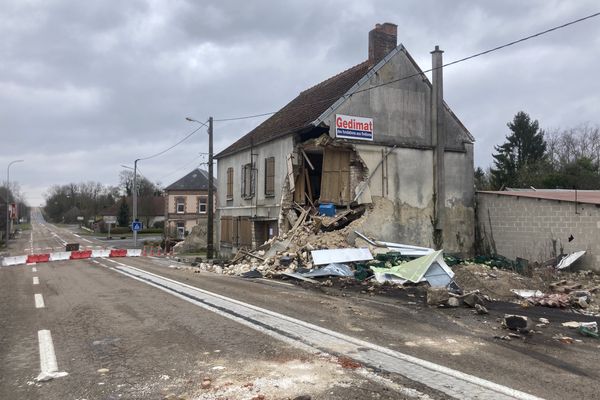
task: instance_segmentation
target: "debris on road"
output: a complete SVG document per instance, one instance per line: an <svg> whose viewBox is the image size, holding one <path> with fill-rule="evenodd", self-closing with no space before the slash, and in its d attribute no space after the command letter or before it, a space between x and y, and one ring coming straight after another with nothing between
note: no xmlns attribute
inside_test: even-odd
<svg viewBox="0 0 600 400"><path fill-rule="evenodd" d="M322 265L334 263L356 262L361 261L369 261L374 259L368 248L345 248L343 249L332 249L314 250L310 252L313 260L313 265Z"/></svg>
<svg viewBox="0 0 600 400"><path fill-rule="evenodd" d="M580 258L584 255L585 255L586 251L578 251L568 255L561 259L559 263L557 264L556 269L561 270L567 268L577 261Z"/></svg>
<svg viewBox="0 0 600 400"><path fill-rule="evenodd" d="M446 287L451 283L454 273L445 262L442 255L442 249L411 261L388 268L371 267L377 281L383 283L390 280L394 282L403 283L409 282L414 283L418 283L426 281L433 287Z"/></svg>
<svg viewBox="0 0 600 400"><path fill-rule="evenodd" d="M515 293L519 298L526 299L533 297L540 297L544 295L540 290L522 289L511 289L511 292Z"/></svg>
<svg viewBox="0 0 600 400"><path fill-rule="evenodd" d="M530 331L532 327L531 322L527 316L519 315L510 315L505 315L503 320L503 324L507 329L526 333Z"/></svg>
<svg viewBox="0 0 600 400"><path fill-rule="evenodd" d="M333 276L354 277L354 271L346 264L333 263L326 266L312 271L307 273L301 274L305 277L314 277Z"/></svg>

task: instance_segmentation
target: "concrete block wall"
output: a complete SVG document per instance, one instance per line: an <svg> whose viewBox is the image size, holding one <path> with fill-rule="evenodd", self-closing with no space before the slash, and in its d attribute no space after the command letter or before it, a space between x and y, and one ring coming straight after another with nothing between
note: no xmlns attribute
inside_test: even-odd
<svg viewBox="0 0 600 400"><path fill-rule="evenodd" d="M538 262L543 262L561 253L569 253L580 250L587 250L586 256L575 266L600 271L600 205L578 203L552 200L548 200L478 192L476 196L477 206L477 226L480 243L478 245L489 248L493 252L513 259L519 257Z"/></svg>

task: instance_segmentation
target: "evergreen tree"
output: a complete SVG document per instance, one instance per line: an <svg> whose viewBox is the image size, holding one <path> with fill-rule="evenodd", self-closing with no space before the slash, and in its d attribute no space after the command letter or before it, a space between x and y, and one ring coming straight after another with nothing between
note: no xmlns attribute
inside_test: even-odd
<svg viewBox="0 0 600 400"><path fill-rule="evenodd" d="M117 219L119 226L128 226L129 222L129 210L128 205L125 198L122 198L121 201L119 211L117 217Z"/></svg>
<svg viewBox="0 0 600 400"><path fill-rule="evenodd" d="M494 162L495 167L491 169L492 179L492 185L496 190L506 186L517 186L529 187L536 183L532 180L530 171L535 170L545 162L546 154L546 143L544 139L544 133L539 128L539 124L537 120L532 121L527 113L520 111L515 116L512 122L509 122L507 125L511 132L506 138L506 142L499 146L494 146L497 153L493 154Z"/></svg>
<svg viewBox="0 0 600 400"><path fill-rule="evenodd" d="M476 190L483 190L481 191L489 190L491 189L490 184L489 168L487 172L482 169L481 167L477 167L477 168L474 172L474 183Z"/></svg>

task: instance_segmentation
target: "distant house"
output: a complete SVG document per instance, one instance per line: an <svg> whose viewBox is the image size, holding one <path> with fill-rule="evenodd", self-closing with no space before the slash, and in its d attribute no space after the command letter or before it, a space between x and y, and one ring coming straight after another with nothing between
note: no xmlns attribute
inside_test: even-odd
<svg viewBox="0 0 600 400"><path fill-rule="evenodd" d="M208 192L208 172L200 169L195 169L175 182L165 188L166 214L165 232L167 237L173 238L182 239L197 225L202 225L206 226L207 222ZM215 200L212 204L217 204Z"/></svg>
<svg viewBox="0 0 600 400"><path fill-rule="evenodd" d="M578 263L582 266L600 271L600 190L581 190L513 189L505 191L477 191L477 214L478 242L482 252L499 254L512 259L519 257L534 262L544 262L563 254L585 250L586 254Z"/></svg>
<svg viewBox="0 0 600 400"><path fill-rule="evenodd" d="M307 207L327 203L343 208L373 203L380 216L364 225L363 233L385 240L439 248L458 253L471 253L473 245L474 231L473 137L442 98L442 51L436 46L432 52L433 78L431 83L403 45L397 45L397 26L389 23L379 24L369 33L368 59L306 90L269 118L216 155L218 165L220 252L226 254L240 247L256 247L273 236L288 230L292 225L295 204Z"/></svg>
<svg viewBox="0 0 600 400"><path fill-rule="evenodd" d="M138 220L142 222L144 228L152 228L159 224L165 220L165 201L163 196L145 196L143 197L138 197ZM100 216L110 216L118 218L121 205L121 200L118 200L115 204L108 208L100 211ZM130 196L125 198L129 212L129 219L132 220L133 210L133 198Z"/></svg>

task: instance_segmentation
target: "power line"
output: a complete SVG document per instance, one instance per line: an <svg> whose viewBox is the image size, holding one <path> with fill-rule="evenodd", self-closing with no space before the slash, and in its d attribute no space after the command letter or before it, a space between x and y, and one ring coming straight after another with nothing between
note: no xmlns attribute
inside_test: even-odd
<svg viewBox="0 0 600 400"><path fill-rule="evenodd" d="M150 156L138 159L138 161L141 161L151 159L159 156L167 152L182 143L190 137L197 132L203 127L207 127L207 126L206 122L202 123L204 122L196 121L201 124L198 128L195 129L186 136L176 143L175 144L160 152Z"/></svg>
<svg viewBox="0 0 600 400"><path fill-rule="evenodd" d="M264 113L258 114L253 115L237 117L229 118L218 119L214 119L214 122L221 122L239 120L253 118L270 115L274 114L276 112L268 112Z"/></svg>
<svg viewBox="0 0 600 400"><path fill-rule="evenodd" d="M162 180L167 177L175 173L188 167L193 164L197 163L198 166L204 164L200 159L201 157L196 156L195 158L190 161L180 166L168 173L160 177L159 180Z"/></svg>
<svg viewBox="0 0 600 400"><path fill-rule="evenodd" d="M600 11L586 16L548 29L510 42L469 56L444 64L437 68L444 68L453 65L478 57L521 43L526 41L567 27L595 17L600 16ZM418 76L422 76L426 73L431 72L436 68L432 68L427 70L405 76L359 90L352 93L349 97L355 94L369 91L374 89ZM221 122L248 119L250 119L274 114L278 111L270 112L243 116L227 118L214 119L215 122ZM309 104L289 108L288 111L312 106L322 102L328 102L339 99L341 96L317 100Z"/></svg>

